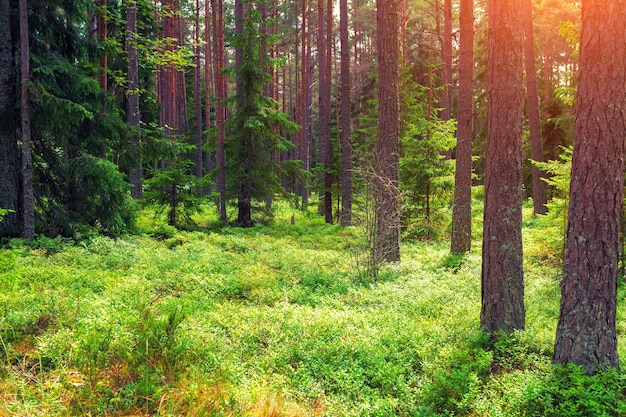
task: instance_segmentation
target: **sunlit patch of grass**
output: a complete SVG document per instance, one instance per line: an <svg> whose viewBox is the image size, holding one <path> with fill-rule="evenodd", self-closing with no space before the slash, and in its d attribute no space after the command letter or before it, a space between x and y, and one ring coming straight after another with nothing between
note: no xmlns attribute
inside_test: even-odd
<svg viewBox="0 0 626 417"><path fill-rule="evenodd" d="M214 212L200 213L194 218L199 226L191 232L164 226L162 216L151 217L149 206L139 220L144 234L116 239L94 236L72 243L59 240L41 241L38 248L17 240L0 252L0 415L66 416L83 415L238 416L373 416L500 415L523 416L522 406L544 407L542 395L556 395L549 362L558 312L560 266L552 259L553 242L545 240L544 219L534 219L525 206L524 228L527 332L493 341L479 331L481 255L477 238L470 253L450 256L448 242L403 241L402 263L383 266L375 278L362 273L358 263L365 247L361 228L326 225L322 218L278 204L279 211L271 227L260 225L247 229L214 226ZM624 349L624 329L618 320L620 354ZM624 286L620 286L619 318L623 318ZM483 218L477 205L473 218L478 222ZM580 387L590 382L579 378Z"/></svg>

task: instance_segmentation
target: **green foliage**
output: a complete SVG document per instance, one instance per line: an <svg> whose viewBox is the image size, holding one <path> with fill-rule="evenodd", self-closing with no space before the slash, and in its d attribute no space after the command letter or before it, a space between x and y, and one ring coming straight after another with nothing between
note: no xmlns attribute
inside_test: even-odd
<svg viewBox="0 0 626 417"><path fill-rule="evenodd" d="M233 133L228 139L226 144L228 160L229 195L238 199L240 204L252 204L251 199L262 200L276 193L286 193L281 178L301 178L301 161L285 159L276 155L291 150L295 145L285 137L296 132L301 127L291 121L289 115L278 110L278 103L264 94L264 88L270 80L269 68L272 64L266 52L272 45L272 38L262 35L264 22L255 2L251 1L244 4L245 15L243 33L236 38L235 42L242 52L242 64L236 71L237 81L241 88L239 95L235 97L237 104L237 112L231 121Z"/></svg>
<svg viewBox="0 0 626 417"><path fill-rule="evenodd" d="M445 226L448 222L446 218L441 219L441 209L447 207L452 197L454 162L444 155L455 146L456 120L442 121L428 113L427 99L428 89L417 85L409 75L404 77L401 97L402 107L402 126L400 136L402 147L402 154L399 164L400 187L403 197L403 221L406 227L405 234L412 237L425 238L437 238L444 234Z"/></svg>
<svg viewBox="0 0 626 417"><path fill-rule="evenodd" d="M0 208L0 223L4 217L5 216L9 213L14 212L13 210L5 209Z"/></svg>
<svg viewBox="0 0 626 417"><path fill-rule="evenodd" d="M155 204L162 210L168 209L168 224L177 227L190 226L194 223L191 216L199 210L201 205L206 201L206 197L197 192L207 186L209 177L198 178L192 174L192 161L182 155L173 157L167 167L150 171L151 176L144 181L146 188L144 197L147 202Z"/></svg>
<svg viewBox="0 0 626 417"><path fill-rule="evenodd" d="M528 331L492 337L479 331L480 287L480 253L451 257L446 242L408 242L403 245L403 265L382 266L377 280L366 281L354 268L350 247L363 239L358 229L327 225L316 214L296 211L283 201L276 201L276 225L182 232L154 217L154 207L144 208L140 221L148 236L107 237L93 235L77 242L61 238L39 238L32 242L14 238L0 254L0 414L61 416L76 415L269 415L311 416L464 416L475 415L521 417L592 415L624 415L626 400L624 375L614 370L587 377L581 369L554 367L550 364L554 329L558 315L558 267L526 259ZM195 219L199 225L213 220L215 212L199 213Z"/></svg>

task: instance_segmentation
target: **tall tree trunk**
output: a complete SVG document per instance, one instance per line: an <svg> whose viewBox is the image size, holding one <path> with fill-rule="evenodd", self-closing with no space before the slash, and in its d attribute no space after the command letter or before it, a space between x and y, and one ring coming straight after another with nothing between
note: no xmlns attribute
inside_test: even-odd
<svg viewBox="0 0 626 417"><path fill-rule="evenodd" d="M535 53L533 29L532 0L524 0L524 28L525 40L524 47L526 80L528 119L530 135L531 155L532 159L539 162L543 162L543 146L539 108L539 99L537 83L535 60ZM533 196L533 205L535 214L547 214L546 197L546 183L540 178L544 177L543 172L533 165L532 170Z"/></svg>
<svg viewBox="0 0 626 417"><path fill-rule="evenodd" d="M205 130L208 131L212 128L211 117L211 86L212 74L211 69L214 64L210 63L213 59L212 55L211 28L210 0L205 0L205 49L204 53L205 63L204 69L205 95ZM205 151L204 158L204 164L208 173L213 168L213 161L210 149ZM206 194L210 194L212 191L211 185L207 185ZM207 133L206 142L209 142L209 136Z"/></svg>
<svg viewBox="0 0 626 417"><path fill-rule="evenodd" d="M374 250L376 262L385 261L391 262L400 260L400 207L398 181L399 147L399 131L398 52L398 0L377 0L378 74L379 78L378 107L379 120L376 162L378 180L378 191L376 213L377 220L376 231L376 246Z"/></svg>
<svg viewBox="0 0 626 417"><path fill-rule="evenodd" d="M350 71L350 58L349 54L350 50L348 27L348 4L347 0L340 0L340 32L341 54L341 144L342 170L342 188L341 192L342 200L341 224L348 227L352 222L352 156L351 133L351 94Z"/></svg>
<svg viewBox="0 0 626 417"><path fill-rule="evenodd" d="M303 0L301 5L302 11L301 44L301 64L300 87L300 94L298 99L299 117L299 123L303 128L296 134L300 135L299 149L297 154L299 159L302 160L302 169L308 172L307 156L308 130L308 104L310 93L308 78L309 80L308 69L307 40L309 37L310 30L307 30L308 18L308 0ZM308 200L308 191L302 181L298 186L298 192L302 199L302 204L305 208Z"/></svg>
<svg viewBox="0 0 626 417"><path fill-rule="evenodd" d="M195 129L194 134L195 138L194 161L194 173L197 178L203 178L203 134L202 130L203 124L203 119L201 87L201 58L200 54L201 50L200 39L200 1L196 0L195 7L195 31L194 36L195 40L194 53L194 61L195 65L194 72L194 86L193 93L195 117ZM198 189L198 193L202 193L202 189Z"/></svg>
<svg viewBox="0 0 626 417"><path fill-rule="evenodd" d="M244 173L239 185L238 206L238 212L237 223L243 227L251 227L253 224L251 215L252 207L252 182L250 176L249 158L243 158L243 165L241 168ZM235 34L239 39L235 48L235 65L237 73L239 73L243 64L243 45L241 45L241 39L244 28L244 6L242 0L235 0L234 8L235 26ZM244 100L244 85L241 75L236 77L237 113L242 111ZM252 146L252 142L250 138L246 138L243 144L247 155L253 155ZM242 133L238 132L236 134L240 135Z"/></svg>
<svg viewBox="0 0 626 417"><path fill-rule="evenodd" d="M452 7L451 0L444 0L444 28L442 54L443 68L443 87L441 104L442 108L441 116L442 120L450 120L452 113L452 84L453 80L452 53Z"/></svg>
<svg viewBox="0 0 626 417"><path fill-rule="evenodd" d="M140 126L139 83L138 49L137 40L137 5L135 0L129 0L127 3L127 44L128 66L128 88L127 92L128 108L127 121L131 131L129 138L129 154L131 162L129 177L131 185L131 196L135 199L143 199L142 174L142 168L141 155L139 151L139 139L138 130Z"/></svg>
<svg viewBox="0 0 626 417"><path fill-rule="evenodd" d="M573 363L584 367L589 374L602 367L619 368L616 329L616 311L620 220L623 214L624 142L626 135L626 121L624 114L626 71L626 30L624 24L626 20L626 3L622 0L584 0L582 7L582 26L580 46L578 89L575 112L575 132L563 281L561 285L561 303L553 358L555 363Z"/></svg>
<svg viewBox="0 0 626 417"><path fill-rule="evenodd" d="M226 162L224 144L224 124L225 120L223 100L225 99L225 89L224 74L221 72L225 65L224 48L224 15L223 0L211 0L212 11L213 35L214 49L213 47L214 59L214 74L216 102L216 152L217 174L216 188L218 195L218 209L221 222L225 223L227 221L226 210L226 181L225 170Z"/></svg>
<svg viewBox="0 0 626 417"><path fill-rule="evenodd" d="M473 124L473 88L474 50L473 45L474 39L474 7L473 0L460 0L460 37L458 119L456 153L456 163L451 245L451 253L460 253L469 252L471 247L472 220L471 187L472 160Z"/></svg>
<svg viewBox="0 0 626 417"><path fill-rule="evenodd" d="M511 332L517 329L524 329L525 323L524 290L521 237L523 188L522 183L523 91L523 39L522 0L489 0L488 61L488 124L486 158L483 243L482 256L482 294L481 327L489 333L500 331Z"/></svg>
<svg viewBox="0 0 626 417"><path fill-rule="evenodd" d="M319 161L323 171L321 175L323 185L322 198L322 213L325 218L326 223L332 223L332 196L329 182L331 158L331 144L330 140L331 132L331 81L328 77L328 73L327 69L331 64L328 58L327 49L329 45L327 38L326 24L330 24L330 22L325 22L326 18L325 0L318 0L318 14L317 19L318 25L317 30L319 82Z"/></svg>
<svg viewBox="0 0 626 417"><path fill-rule="evenodd" d="M22 238L30 240L33 239L35 230L34 221L34 198L32 176L32 151L31 130L30 107L29 89L30 79L30 57L28 11L27 0L19 0L20 52L21 74L21 128L22 150L22 166L23 220Z"/></svg>
<svg viewBox="0 0 626 417"><path fill-rule="evenodd" d="M20 187L19 156L15 126L10 126L6 124L0 124L0 208L12 210L0 222L0 236L14 236L18 234L22 226L21 221ZM11 17L12 9L10 0L0 0L0 27L4 29L0 31L0 115L8 120L13 119L10 115L17 100L17 92L15 88L15 61L13 53L13 43L11 27Z"/></svg>

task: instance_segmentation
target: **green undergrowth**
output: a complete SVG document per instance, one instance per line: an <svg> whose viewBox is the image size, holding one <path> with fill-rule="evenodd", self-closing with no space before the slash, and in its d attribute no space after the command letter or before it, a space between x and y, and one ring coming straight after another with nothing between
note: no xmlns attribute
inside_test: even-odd
<svg viewBox="0 0 626 417"><path fill-rule="evenodd" d="M363 250L363 233L358 229L327 225L314 215L282 208L273 225L243 229L213 226L211 213L195 220L199 226L184 232L164 225L161 219L147 209L138 221L142 234L117 239L95 236L79 241L40 238L34 242L10 241L0 252L0 415L41 416L582 416L616 416L626 414L626 379L622 373L607 371L591 377L576 368L552 367L550 359L558 311L559 261L542 250L557 251L540 230L548 220L525 217L527 331L490 338L478 331L480 304L480 241L469 255L449 255L447 242L403 241L402 264L385 266L374 280L357 265ZM622 358L624 326L618 323ZM620 292L620 318L624 315Z"/></svg>

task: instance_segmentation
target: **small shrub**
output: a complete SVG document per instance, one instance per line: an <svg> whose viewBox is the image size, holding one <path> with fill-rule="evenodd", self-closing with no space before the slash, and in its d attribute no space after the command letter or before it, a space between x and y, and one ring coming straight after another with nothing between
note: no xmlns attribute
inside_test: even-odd
<svg viewBox="0 0 626 417"><path fill-rule="evenodd" d="M554 372L545 379L537 392L533 392L525 405L525 416L547 417L610 416L626 416L626 377L613 369L603 370L591 376L586 374L584 368L572 365L554 367Z"/></svg>

